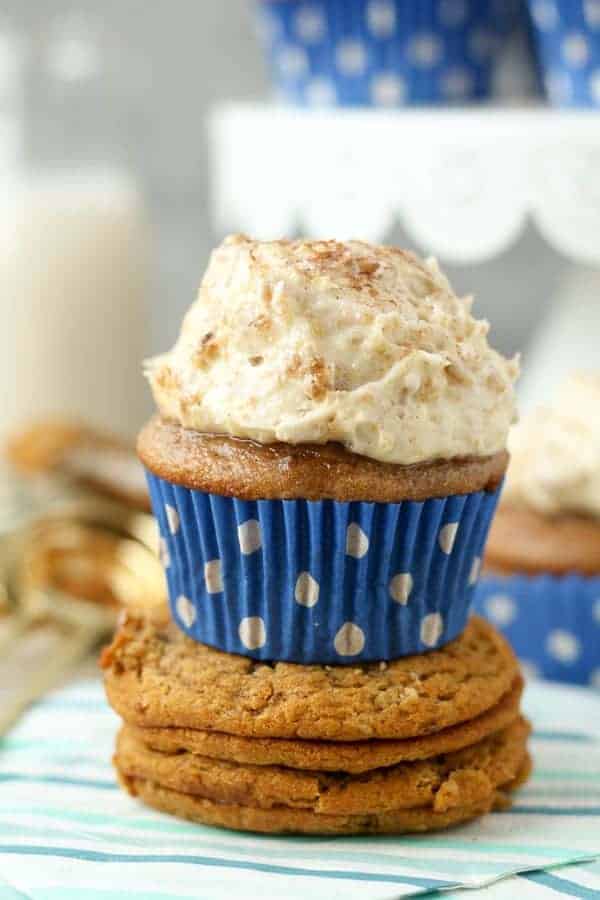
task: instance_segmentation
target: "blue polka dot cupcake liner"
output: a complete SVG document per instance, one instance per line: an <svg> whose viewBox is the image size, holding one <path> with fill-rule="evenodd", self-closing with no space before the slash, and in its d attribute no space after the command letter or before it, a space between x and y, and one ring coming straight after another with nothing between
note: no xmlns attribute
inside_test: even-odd
<svg viewBox="0 0 600 900"><path fill-rule="evenodd" d="M484 574L475 592L474 610L487 618L502 631L521 660L526 673L558 681L592 685L600 689L600 577L585 577L575 574L560 577L549 575L528 576L524 575L497 576Z"/></svg>
<svg viewBox="0 0 600 900"><path fill-rule="evenodd" d="M483 548L499 492L480 492L419 502L383 503L289 500L248 501L204 493L174 484L148 473L152 504L159 524L161 553L166 572L172 617L189 637L225 651L263 660L281 660L299 663L340 664L392 659L437 648L457 637L465 627Z"/></svg>
<svg viewBox="0 0 600 900"><path fill-rule="evenodd" d="M536 51L547 98L554 106L600 108L600 0L529 0L529 8Z"/></svg>
<svg viewBox="0 0 600 900"><path fill-rule="evenodd" d="M301 106L360 106L393 107L428 104L459 104L488 99L492 93L494 68L503 40L516 18L515 3L510 0L263 0L257 3L258 29L278 97L288 103Z"/></svg>

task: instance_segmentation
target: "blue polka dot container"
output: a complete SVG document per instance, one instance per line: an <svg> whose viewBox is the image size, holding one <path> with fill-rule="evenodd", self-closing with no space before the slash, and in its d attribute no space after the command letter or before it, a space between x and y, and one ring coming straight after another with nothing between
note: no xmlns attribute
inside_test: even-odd
<svg viewBox="0 0 600 900"><path fill-rule="evenodd" d="M224 650L263 660L281 660L302 663L339 664L390 659L439 647L457 637L465 627L485 542L500 490L414 502L383 503L289 500L248 501L210 494L171 483L148 472L150 492L161 535L161 551L166 571L172 615L179 627L194 639Z"/></svg>
<svg viewBox="0 0 600 900"><path fill-rule="evenodd" d="M600 0L529 0L534 39L547 97L555 106L578 107L600 107Z"/></svg>
<svg viewBox="0 0 600 900"><path fill-rule="evenodd" d="M600 688L600 577L586 577L576 574L562 576L546 575L517 575L499 576L484 574L476 590L474 609L490 620L504 633L522 662L524 670L533 675L559 681L590 685Z"/></svg>
<svg viewBox="0 0 600 900"><path fill-rule="evenodd" d="M288 103L303 106L366 106L389 107L429 104L461 104L487 99L492 90L494 64L501 44L514 19L516 5L510 0L264 0L258 3L259 32L267 57L278 97Z"/></svg>

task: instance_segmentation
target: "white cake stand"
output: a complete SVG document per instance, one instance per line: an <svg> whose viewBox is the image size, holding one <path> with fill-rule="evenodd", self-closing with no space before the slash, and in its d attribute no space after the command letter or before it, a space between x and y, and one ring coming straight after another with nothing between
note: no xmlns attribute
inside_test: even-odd
<svg viewBox="0 0 600 900"><path fill-rule="evenodd" d="M290 109L271 105L232 104L214 109L210 122L214 193L214 218L218 231L239 230L267 238L300 232L329 237L359 236L381 241L394 223L399 222L416 242L448 263L483 263L505 251L518 240L527 223L532 221L551 247L566 258L564 271L524 366L522 400L525 407L547 399L560 375L574 368L600 368L600 172L600 117L597 113L556 111L536 107L413 111L349 110L323 111Z"/></svg>

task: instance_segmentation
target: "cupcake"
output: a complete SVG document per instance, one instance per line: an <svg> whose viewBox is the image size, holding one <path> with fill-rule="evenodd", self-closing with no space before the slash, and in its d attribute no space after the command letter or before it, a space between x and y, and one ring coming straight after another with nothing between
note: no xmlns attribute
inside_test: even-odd
<svg viewBox="0 0 600 900"><path fill-rule="evenodd" d="M262 0L258 5L259 35L263 44L278 96L287 102L302 106L375 106L394 107L407 105L462 103L489 98L492 88L492 76L498 52L515 16L514 2L506 0L348 0Z"/></svg>
<svg viewBox="0 0 600 900"><path fill-rule="evenodd" d="M600 685L600 415L600 375L577 374L564 383L554 408L539 410L514 429L510 437L511 460L504 497L493 524L485 558L485 576L480 582L476 607L501 626L527 668L550 679Z"/></svg>
<svg viewBox="0 0 600 900"><path fill-rule="evenodd" d="M514 415L514 390L518 362L506 360L487 344L488 324L471 316L471 300L457 297L434 261L424 261L403 250L355 241L257 241L234 235L214 251L195 303L191 306L173 350L148 362L147 373L159 411L141 433L137 449L147 471L152 501L159 526L174 621L194 639L227 651L265 659L339 664L393 658L441 646L458 636L465 626L480 559L507 462L506 436Z"/></svg>
<svg viewBox="0 0 600 900"><path fill-rule="evenodd" d="M528 0L536 50L548 98L553 105L572 107L600 107L600 3L596 0Z"/></svg>

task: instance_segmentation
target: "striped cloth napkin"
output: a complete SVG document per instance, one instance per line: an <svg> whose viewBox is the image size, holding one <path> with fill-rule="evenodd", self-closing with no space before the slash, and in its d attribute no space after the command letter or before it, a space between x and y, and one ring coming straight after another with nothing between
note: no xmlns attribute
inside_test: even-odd
<svg viewBox="0 0 600 900"><path fill-rule="evenodd" d="M443 834L411 837L311 838L246 835L194 825L150 811L118 789L109 761L118 721L106 705L99 683L86 680L44 698L0 743L0 900L114 900L118 898L222 900L282 900L335 900L388 900L445 890L444 897L463 897L461 888L485 886L481 897L500 898L556 896L565 887L567 896L600 897L600 864L580 864L600 856L600 693L542 683L529 685L525 706L536 727L532 744L536 767L534 778L518 794L512 810Z"/></svg>

